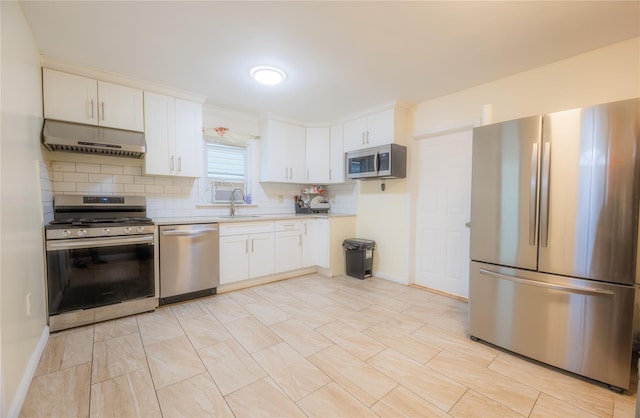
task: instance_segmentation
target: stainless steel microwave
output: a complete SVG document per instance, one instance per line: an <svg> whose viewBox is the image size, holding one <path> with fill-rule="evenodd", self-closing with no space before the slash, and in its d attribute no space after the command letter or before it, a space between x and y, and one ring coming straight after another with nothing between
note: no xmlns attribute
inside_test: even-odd
<svg viewBox="0 0 640 418"><path fill-rule="evenodd" d="M346 162L347 168L347 177L353 179L381 179L406 178L406 147L398 144L389 144L385 145L347 152Z"/></svg>

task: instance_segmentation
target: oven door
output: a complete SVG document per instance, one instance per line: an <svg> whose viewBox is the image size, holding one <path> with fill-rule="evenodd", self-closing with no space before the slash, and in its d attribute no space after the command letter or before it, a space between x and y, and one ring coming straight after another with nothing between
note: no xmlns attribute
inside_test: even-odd
<svg viewBox="0 0 640 418"><path fill-rule="evenodd" d="M131 300L155 296L154 275L154 234L128 237L114 237L91 239L75 239L55 241L48 241L46 245L48 300L49 316L82 309L93 308Z"/></svg>

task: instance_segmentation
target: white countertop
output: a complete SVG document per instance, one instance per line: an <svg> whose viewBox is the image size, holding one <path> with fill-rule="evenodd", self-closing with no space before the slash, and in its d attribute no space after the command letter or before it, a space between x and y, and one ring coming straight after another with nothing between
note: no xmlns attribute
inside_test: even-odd
<svg viewBox="0 0 640 418"><path fill-rule="evenodd" d="M306 219L311 218L328 219L332 218L356 216L355 214L267 214L259 215L240 215L232 217L224 216L200 217L178 218L161 218L154 220L155 225L197 224L204 223L216 223L239 222L251 222L277 220L290 219Z"/></svg>

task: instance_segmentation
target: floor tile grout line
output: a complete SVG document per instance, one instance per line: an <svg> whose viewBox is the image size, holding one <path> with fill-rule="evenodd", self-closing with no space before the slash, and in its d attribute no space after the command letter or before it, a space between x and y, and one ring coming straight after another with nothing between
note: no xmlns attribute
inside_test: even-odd
<svg viewBox="0 0 640 418"><path fill-rule="evenodd" d="M202 374L206 373L213 383L217 389L220 395L223 399L225 403L234 416L236 416L228 402L225 395L222 392L218 384L213 377L210 372L201 356L199 351L196 349L183 326L182 322L179 319L178 322L186 337L199 359L205 370ZM184 379L179 382L173 383L176 384L186 380L193 378L195 376L189 377L191 378ZM209 311L207 307L203 305L203 308ZM232 334L230 338L234 338ZM168 388L174 384L167 386ZM156 397L158 391L156 389ZM210 312L211 316L214 314ZM225 325L221 324L223 327ZM223 342L217 343L219 344Z"/></svg>

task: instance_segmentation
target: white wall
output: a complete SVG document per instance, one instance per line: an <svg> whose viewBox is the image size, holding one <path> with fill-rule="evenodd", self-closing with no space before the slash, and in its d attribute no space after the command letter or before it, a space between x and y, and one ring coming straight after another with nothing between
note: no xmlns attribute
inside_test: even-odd
<svg viewBox="0 0 640 418"><path fill-rule="evenodd" d="M491 104L493 116L492 121L497 122L542 113L564 110L594 104L626 99L640 96L640 37L598 49L528 71L419 104L414 108L412 118L412 130L414 139L426 138L479 125L481 120L483 105ZM415 225L415 211L420 161L413 157L410 184L409 188L411 197L411 224ZM414 282L415 266L415 255L411 253L411 273L410 282ZM410 241L415 242L414 228L410 228Z"/></svg>
<svg viewBox="0 0 640 418"><path fill-rule="evenodd" d="M21 406L43 345L46 340L45 290L43 252L43 220L39 181L40 176L39 163L42 159L40 140L42 121L41 76L38 51L31 33L25 21L18 2L1 1L1 88L0 169L1 195L0 234L0 300L2 385L4 402L0 411L1 416L17 415ZM26 299L31 294L31 313L27 316Z"/></svg>
<svg viewBox="0 0 640 418"><path fill-rule="evenodd" d="M634 38L629 40L598 49L528 71L418 104L414 109L412 128L414 138L467 126L479 125L483 104L491 104L493 109L493 123L536 114L564 110L640 96L640 38Z"/></svg>

